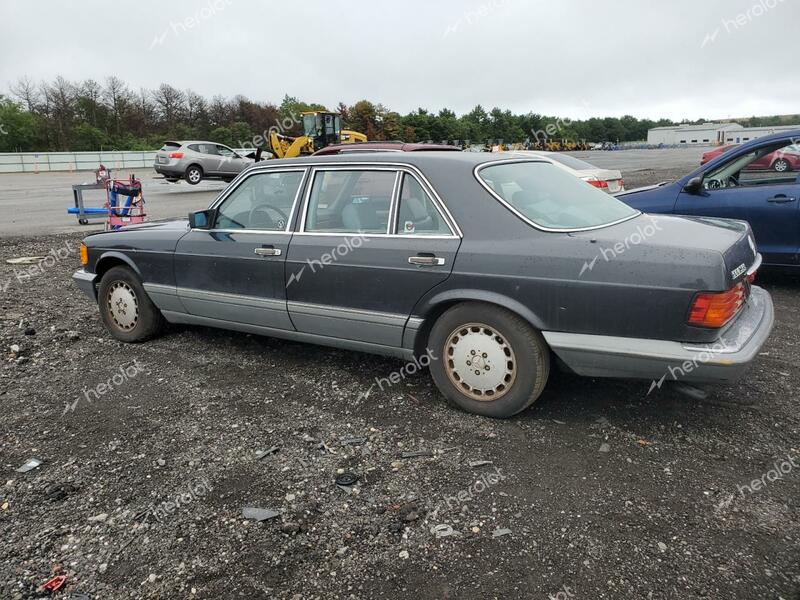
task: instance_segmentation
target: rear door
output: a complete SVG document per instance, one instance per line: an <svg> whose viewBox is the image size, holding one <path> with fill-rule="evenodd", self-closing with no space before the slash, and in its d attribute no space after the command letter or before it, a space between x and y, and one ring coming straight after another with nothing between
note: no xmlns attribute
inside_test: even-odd
<svg viewBox="0 0 800 600"><path fill-rule="evenodd" d="M290 247L286 268L288 309L293 323L298 331L330 337L362 341L382 346L401 347L403 329L415 304L429 290L449 277L460 242L456 226L433 199L432 191L413 173L405 168L373 166L340 166L315 168L306 195L302 216Z"/></svg>
<svg viewBox="0 0 800 600"><path fill-rule="evenodd" d="M752 227L758 248L767 263L793 266L800 264L800 182L797 172L778 172L771 170L765 157L774 155L774 147L766 147L733 158L703 175L703 191L697 194L680 192L674 211L679 214L726 217L748 221Z"/></svg>
<svg viewBox="0 0 800 600"><path fill-rule="evenodd" d="M289 168L252 173L226 195L217 208L217 214L212 230L194 229L181 238L176 248L174 266L178 295L189 314L216 320L248 324L285 330L293 330L286 307L286 290L284 282L284 267L291 236L290 227L293 212L298 204L306 169Z"/></svg>

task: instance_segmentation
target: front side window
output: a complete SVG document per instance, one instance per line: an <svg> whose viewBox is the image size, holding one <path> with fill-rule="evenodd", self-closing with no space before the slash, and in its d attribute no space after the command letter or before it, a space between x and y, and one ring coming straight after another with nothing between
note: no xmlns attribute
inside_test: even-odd
<svg viewBox="0 0 800 600"><path fill-rule="evenodd" d="M516 162L485 166L478 171L478 176L492 192L519 215L535 226L557 230L569 230L602 227L636 216L640 212L550 163L540 162Z"/></svg>
<svg viewBox="0 0 800 600"><path fill-rule="evenodd" d="M217 154L218 154L224 157L231 158L235 156L235 153L231 149L227 147L222 145L216 144L215 146Z"/></svg>
<svg viewBox="0 0 800 600"><path fill-rule="evenodd" d="M800 169L800 149L796 143L779 142L756 149L732 159L704 175L703 184L705 189L735 188L774 185L783 185L796 182L797 176L796 172Z"/></svg>
<svg viewBox="0 0 800 600"><path fill-rule="evenodd" d="M303 178L303 171L256 173L243 181L224 201L218 209L215 229L244 229L274 231L284 231L289 223L294 202Z"/></svg>
<svg viewBox="0 0 800 600"><path fill-rule="evenodd" d="M309 198L305 228L306 232L337 233L387 233L392 196L396 175L396 171L364 170L332 170L316 172Z"/></svg>
<svg viewBox="0 0 800 600"><path fill-rule="evenodd" d="M416 178L406 173L403 177L398 210L397 234L404 235L452 235L451 230L443 219L433 202Z"/></svg>

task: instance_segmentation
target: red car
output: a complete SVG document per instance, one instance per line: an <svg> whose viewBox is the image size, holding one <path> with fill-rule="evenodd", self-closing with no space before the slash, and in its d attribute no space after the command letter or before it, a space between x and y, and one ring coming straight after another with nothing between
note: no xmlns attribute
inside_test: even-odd
<svg viewBox="0 0 800 600"><path fill-rule="evenodd" d="M328 146L314 153L314 156L341 154L376 152L407 152L430 151L461 151L461 148L451 145L435 144L410 143L383 141L366 142L351 144L339 144Z"/></svg>
<svg viewBox="0 0 800 600"><path fill-rule="evenodd" d="M773 170L780 173L800 170L800 144L795 144L765 155L759 159L749 164L744 170L750 171ZM701 160L701 166L714 159L718 156L737 146L733 144L729 144L704 153Z"/></svg>

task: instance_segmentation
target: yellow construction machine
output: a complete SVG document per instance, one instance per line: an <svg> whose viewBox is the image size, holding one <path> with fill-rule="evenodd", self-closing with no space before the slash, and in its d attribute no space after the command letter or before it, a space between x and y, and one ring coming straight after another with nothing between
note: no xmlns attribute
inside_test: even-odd
<svg viewBox="0 0 800 600"><path fill-rule="evenodd" d="M317 111L301 113L303 124L303 135L296 137L283 135L274 130L270 131L270 150L275 158L294 158L300 156L312 154L318 150L333 144L346 143L359 143L367 141L367 136L361 133L342 129L341 115L337 113Z"/></svg>

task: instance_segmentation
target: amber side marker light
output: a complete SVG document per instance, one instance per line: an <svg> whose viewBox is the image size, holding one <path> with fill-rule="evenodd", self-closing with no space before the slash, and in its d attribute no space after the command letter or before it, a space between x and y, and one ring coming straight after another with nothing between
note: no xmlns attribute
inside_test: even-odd
<svg viewBox="0 0 800 600"><path fill-rule="evenodd" d="M741 282L726 292L716 293L703 292L696 295L692 304L688 320L689 325L710 328L720 328L727 324L737 313L745 303L747 299L747 288L744 282Z"/></svg>
<svg viewBox="0 0 800 600"><path fill-rule="evenodd" d="M88 259L88 249L85 243L81 243L79 251L80 255L80 259L81 265L85 266L88 265L89 260Z"/></svg>

